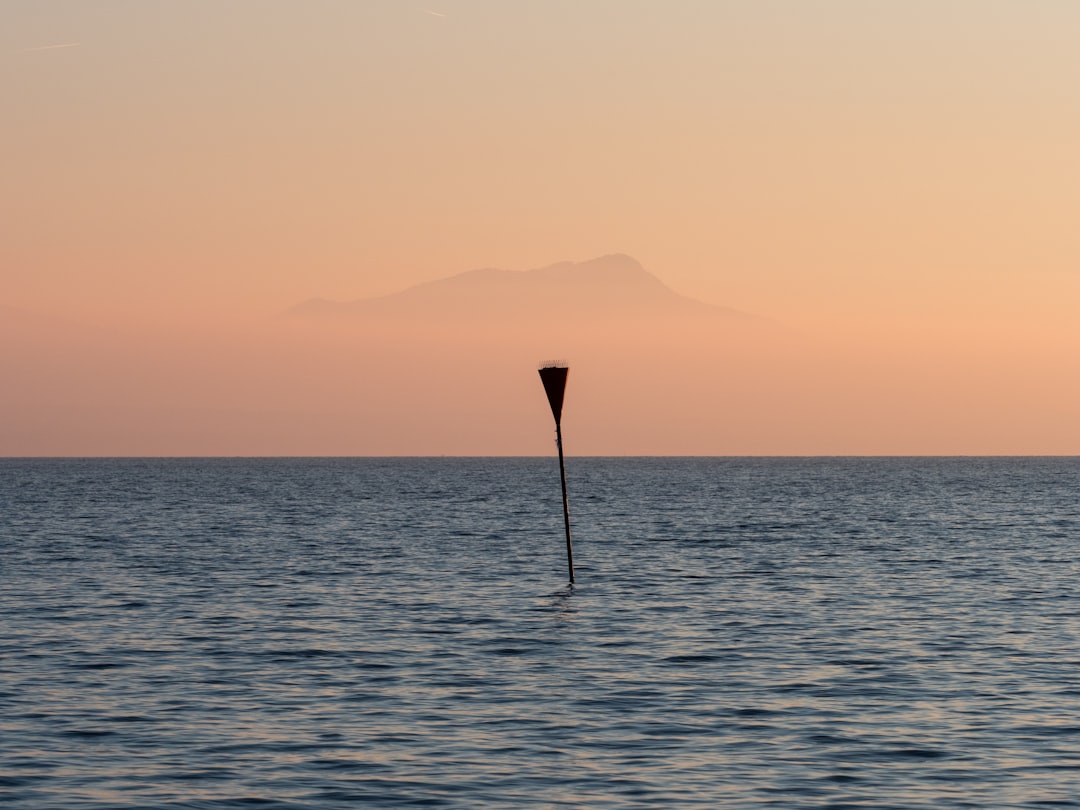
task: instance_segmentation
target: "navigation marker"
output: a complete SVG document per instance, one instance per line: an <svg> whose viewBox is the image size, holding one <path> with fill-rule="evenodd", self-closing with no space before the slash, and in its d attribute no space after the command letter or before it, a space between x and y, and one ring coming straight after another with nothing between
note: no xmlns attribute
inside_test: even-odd
<svg viewBox="0 0 1080 810"><path fill-rule="evenodd" d="M556 361L541 364L539 372L555 421L561 479L567 553L570 585L574 584L574 568L565 470L561 429L561 420L568 369L566 362Z"/></svg>

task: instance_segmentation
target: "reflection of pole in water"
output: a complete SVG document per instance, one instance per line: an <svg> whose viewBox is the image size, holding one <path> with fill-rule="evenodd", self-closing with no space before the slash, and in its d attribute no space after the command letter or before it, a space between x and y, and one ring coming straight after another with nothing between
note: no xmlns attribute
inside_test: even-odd
<svg viewBox="0 0 1080 810"><path fill-rule="evenodd" d="M561 426L561 418L568 370L568 366L562 362L542 363L539 372L555 420L560 469L569 576L570 583L574 584L574 571L570 524Z"/></svg>

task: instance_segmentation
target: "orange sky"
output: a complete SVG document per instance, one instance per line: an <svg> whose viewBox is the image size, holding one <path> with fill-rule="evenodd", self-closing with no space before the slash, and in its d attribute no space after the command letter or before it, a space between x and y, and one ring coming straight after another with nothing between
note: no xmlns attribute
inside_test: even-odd
<svg viewBox="0 0 1080 810"><path fill-rule="evenodd" d="M496 0L66 2L7 0L0 13L0 455L225 454L510 454L550 452L549 420L534 365L550 355L572 361L565 425L569 452L609 454L1080 453L1080 260L1080 157L1080 5L1070 0L728 0L503 2ZM311 296L350 301L484 266L519 270L625 252L685 296L762 315L777 327L766 336L710 339L645 322L615 348L598 335L448 335L445 326L398 337L301 333L274 317ZM663 385L638 387L633 356L662 364ZM451 374L447 358L468 353L471 366Z"/></svg>

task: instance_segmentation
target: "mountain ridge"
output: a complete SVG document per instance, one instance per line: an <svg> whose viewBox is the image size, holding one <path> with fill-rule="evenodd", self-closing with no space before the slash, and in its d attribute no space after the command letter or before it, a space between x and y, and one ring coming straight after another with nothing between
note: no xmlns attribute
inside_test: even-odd
<svg viewBox="0 0 1080 810"><path fill-rule="evenodd" d="M420 317L426 320L451 318L524 319L558 317L599 318L680 316L729 320L753 318L747 314L734 309L710 305L675 292L633 258L623 254L610 254L582 262L566 261L522 271L485 267L422 283L387 295L341 302L318 298L306 300L286 311L289 316L318 320L401 319Z"/></svg>

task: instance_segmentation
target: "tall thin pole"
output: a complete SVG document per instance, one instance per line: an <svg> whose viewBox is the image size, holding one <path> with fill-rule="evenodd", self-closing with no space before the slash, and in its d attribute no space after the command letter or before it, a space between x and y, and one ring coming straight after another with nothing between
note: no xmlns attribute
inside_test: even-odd
<svg viewBox="0 0 1080 810"><path fill-rule="evenodd" d="M568 369L564 362L553 362L540 365L539 373L552 411L556 427L556 435L559 459L568 565L570 583L574 584L574 572L571 533L561 425L561 420Z"/></svg>
<svg viewBox="0 0 1080 810"><path fill-rule="evenodd" d="M561 421L556 421L556 434L559 457L562 491L562 500L563 506L569 577L570 584L574 584L574 574L573 555L566 478L561 430Z"/></svg>

